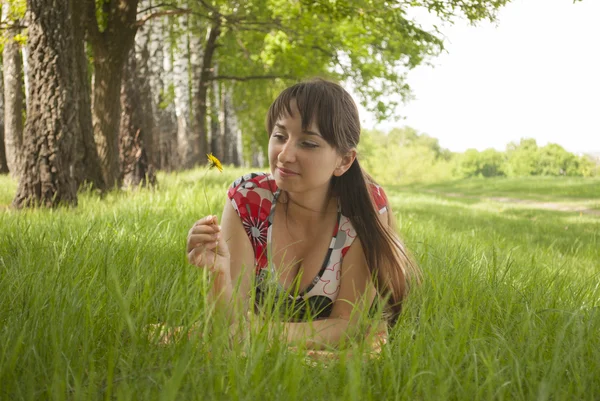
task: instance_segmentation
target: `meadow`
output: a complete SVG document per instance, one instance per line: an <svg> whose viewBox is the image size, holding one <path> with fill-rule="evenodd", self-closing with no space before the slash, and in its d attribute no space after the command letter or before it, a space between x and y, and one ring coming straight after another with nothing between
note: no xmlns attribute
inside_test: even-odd
<svg viewBox="0 0 600 401"><path fill-rule="evenodd" d="M210 213L220 215L229 183L245 171L226 168L225 172L197 170L159 175L159 188L109 193L102 197L92 192L81 193L77 209L15 211L8 207L17 187L13 180L0 176L0 399L5 400L129 400L477 400L600 400L600 215L536 208L530 204L489 199L498 196L544 201L598 204L600 180L580 178L466 180L426 186L397 186L385 188L398 221L399 232L423 271L424 283L411 293L402 317L380 355L368 357L361 342L331 353L331 359L308 358L306 351L267 341L258 329L244 344L231 344L212 322L212 311L205 301L207 275L186 263L185 244L188 228L200 217ZM145 329L155 323L190 326L197 323L206 336L187 338L170 345L158 345Z"/></svg>

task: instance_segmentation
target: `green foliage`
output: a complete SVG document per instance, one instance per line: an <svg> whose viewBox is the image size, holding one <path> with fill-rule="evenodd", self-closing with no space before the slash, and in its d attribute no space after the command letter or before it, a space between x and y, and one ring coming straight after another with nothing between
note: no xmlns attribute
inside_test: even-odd
<svg viewBox="0 0 600 401"><path fill-rule="evenodd" d="M534 139L522 139L519 144L513 143L509 144L506 151L507 159L505 168L507 175L516 177L523 176L542 175L559 176L563 175L572 176L590 176L594 174L593 164L589 158L583 157L579 157L567 151L559 145L551 143L543 147L539 147Z"/></svg>
<svg viewBox="0 0 600 401"><path fill-rule="evenodd" d="M437 140L425 134L420 134L412 128L406 127L401 129L396 128L386 134L376 130L371 131L367 130L363 131L359 148L359 159L362 165L379 183L388 185L401 183L424 182L453 178L447 153L443 152Z"/></svg>
<svg viewBox="0 0 600 401"><path fill-rule="evenodd" d="M6 13L3 17L6 19L2 23L18 22L23 20L25 16L26 9L27 7L26 0L3 0L2 4L7 6Z"/></svg>
<svg viewBox="0 0 600 401"><path fill-rule="evenodd" d="M600 177L600 159L594 159L588 155L581 155L578 160L579 164L579 168L582 176L587 177L593 177L595 176Z"/></svg>
<svg viewBox="0 0 600 401"><path fill-rule="evenodd" d="M235 86L234 95L236 103L240 105L239 115L245 135L250 135L256 144L265 145L263 124L267 108L281 88L307 77L320 76L352 83L361 103L382 121L394 113L396 104L392 101L384 103L381 99L399 95L404 101L410 97L410 89L406 81L406 71L439 53L444 47L438 32L426 32L418 23L407 17L405 7L395 6L384 0L342 0L326 2L313 0L305 1L259 0L231 1L215 0L210 2L191 3L197 16L221 24L221 33L214 61L219 67L219 75L242 79ZM411 2L410 7L426 7L448 21L463 14L472 20L492 18L495 10L505 4L504 0L468 2L455 0L448 2Z"/></svg>
<svg viewBox="0 0 600 401"><path fill-rule="evenodd" d="M533 139L521 139L520 144L510 143L507 147L506 152L508 158L506 168L506 172L508 176L523 176L536 175L539 162L539 156L537 142Z"/></svg>
<svg viewBox="0 0 600 401"><path fill-rule="evenodd" d="M166 109L170 105L174 103L175 95L175 89L174 84L170 83L167 88L166 91L161 91L160 95L160 99L159 108L164 109Z"/></svg>
<svg viewBox="0 0 600 401"><path fill-rule="evenodd" d="M359 156L362 164L376 179L385 184L444 181L448 180L475 177L499 177L504 176L515 177L538 176L579 176L590 177L599 175L600 163L587 156L577 156L567 151L557 144L549 144L540 148L534 139L523 139L518 143L510 143L504 153L491 148L480 152L475 149L469 149L463 153L453 153L441 147L437 139L408 127L392 129L387 135L377 130L363 132L359 149Z"/></svg>
<svg viewBox="0 0 600 401"><path fill-rule="evenodd" d="M3 51L4 45L7 39L6 34L4 34L4 29L8 28L14 25L22 25L25 16L26 8L26 0L4 0L0 3L0 7L2 11L2 18L0 21L0 25L3 29L0 30L0 55ZM22 46L26 44L27 37L26 30L17 33L11 38Z"/></svg>
<svg viewBox="0 0 600 401"><path fill-rule="evenodd" d="M505 155L493 149L487 149L482 152L480 152L474 149L469 149L463 153L456 156L456 172L459 177L469 178L470 177L487 177L500 176L504 175L503 168L505 161Z"/></svg>

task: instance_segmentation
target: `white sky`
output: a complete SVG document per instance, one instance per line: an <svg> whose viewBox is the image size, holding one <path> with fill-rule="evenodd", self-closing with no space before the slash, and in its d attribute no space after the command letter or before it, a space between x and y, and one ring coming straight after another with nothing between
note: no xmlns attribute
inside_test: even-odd
<svg viewBox="0 0 600 401"><path fill-rule="evenodd" d="M559 144L573 152L600 151L600 0L584 0L580 3L573 4L572 0L515 0L503 8L496 23L483 22L474 27L463 21L440 28L446 39L447 52L431 61L435 67L421 66L409 73L408 82L416 99L398 109L405 119L381 124L376 127L386 131L392 127L407 125L439 139L440 145L453 151L463 151L469 148L483 149L492 147L503 151L507 143L526 137L535 138L540 146L550 142ZM373 128L375 122L369 114L360 110L364 128ZM425 26L435 21L427 14L415 14L415 19Z"/></svg>

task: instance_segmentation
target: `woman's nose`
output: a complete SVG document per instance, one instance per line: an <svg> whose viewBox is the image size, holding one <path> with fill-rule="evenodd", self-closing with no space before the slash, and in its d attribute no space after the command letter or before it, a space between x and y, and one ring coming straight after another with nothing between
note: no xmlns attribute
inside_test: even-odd
<svg viewBox="0 0 600 401"><path fill-rule="evenodd" d="M277 157L279 162L282 163L293 163L295 160L295 152L294 145L288 140L282 147Z"/></svg>

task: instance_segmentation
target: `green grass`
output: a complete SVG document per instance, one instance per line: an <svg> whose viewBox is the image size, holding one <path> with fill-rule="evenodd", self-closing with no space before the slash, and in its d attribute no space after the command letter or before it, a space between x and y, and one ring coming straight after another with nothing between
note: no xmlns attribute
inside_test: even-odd
<svg viewBox="0 0 600 401"><path fill-rule="evenodd" d="M242 171L210 172L205 179L209 204L204 199L202 170L160 176L160 189L108 194L102 200L92 193L82 194L76 209L17 211L0 208L0 400L39 399L74 400L102 399L303 400L595 400L600 399L600 217L591 215L536 209L516 204L507 205L473 199L439 197L421 187L387 189L402 235L424 271L424 284L411 295L393 339L378 359L367 360L358 353L339 352L339 360L309 362L302 351L291 351L281 344L269 344L258 334L250 343L232 348L213 326L211 311L204 302L205 275L185 262L184 250L187 231L196 219L209 213L220 214L228 183ZM478 196L498 196L498 191L510 192L516 199L532 195L538 187L540 199L565 193L572 199L590 199L599 180L465 180L440 187L446 192L470 191ZM200 321L207 340L190 339L170 346L158 346L148 339L143 328L157 322L188 325ZM17 187L12 180L0 176L0 206L9 204Z"/></svg>
<svg viewBox="0 0 600 401"><path fill-rule="evenodd" d="M467 179L424 185L416 184L410 188L421 190L425 189L445 193L458 193L469 196L508 197L537 200L559 202L600 198L600 178L560 177L539 177L505 178Z"/></svg>

